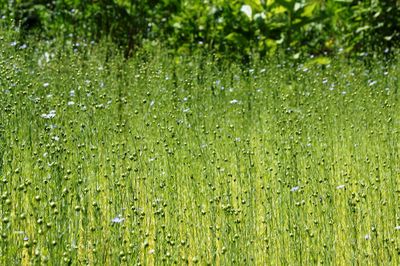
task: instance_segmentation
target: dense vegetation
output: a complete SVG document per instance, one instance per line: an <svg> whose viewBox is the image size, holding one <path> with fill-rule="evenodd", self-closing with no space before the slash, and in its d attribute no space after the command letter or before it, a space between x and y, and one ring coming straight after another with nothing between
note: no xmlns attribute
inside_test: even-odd
<svg viewBox="0 0 400 266"><path fill-rule="evenodd" d="M147 1L103 0L89 1L67 0L43 1L0 0L0 265L266 265L400 265L400 107L400 59L398 54L400 37L400 2L396 0L240 0L151 0Z"/></svg>
<svg viewBox="0 0 400 266"><path fill-rule="evenodd" d="M251 57L256 53L262 55L274 54L278 50L283 50L297 57L301 54L343 53L347 54L362 53L379 50L389 52L394 44L398 44L400 39L400 2L396 0L236 0L158 0L143 1L111 0L86 1L66 0L45 1L41 0L26 1L1 0L0 6L4 21L14 26L21 27L21 34L23 38L31 32L40 33L42 37L52 38L56 36L66 41L79 42L84 38L88 42L108 38L121 46L127 57L138 47L149 47L160 44L179 54L187 54L199 49L213 52L220 57Z"/></svg>
<svg viewBox="0 0 400 266"><path fill-rule="evenodd" d="M128 60L111 49L108 42L97 45L67 46L57 41L27 43L19 42L20 34L2 28L0 47L0 265L120 265L193 265L314 265L318 264L339 265L400 264L400 184L400 158L399 57L393 57L391 61L332 58L323 65L315 64L312 58L302 65L283 58L267 61L255 58L245 67L206 56L174 57L157 50L141 52Z"/></svg>

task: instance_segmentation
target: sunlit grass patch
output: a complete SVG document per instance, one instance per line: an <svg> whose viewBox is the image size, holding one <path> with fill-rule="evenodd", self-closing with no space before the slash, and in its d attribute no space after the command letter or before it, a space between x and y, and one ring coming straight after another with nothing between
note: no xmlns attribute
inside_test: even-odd
<svg viewBox="0 0 400 266"><path fill-rule="evenodd" d="M58 51L38 62L45 52L39 49L31 55L6 43L1 43L0 114L1 264L58 263L69 264L94 263L107 264L222 264L227 265L358 264L379 263L398 264L399 240L399 135L400 128L398 63L395 59L389 64L378 61L369 66L357 62L349 63L339 59L326 66L305 67L287 62L256 62L244 70L237 66L221 66L202 56L177 65L167 56L145 56L123 61L116 56L105 62L103 53L94 47L89 56Z"/></svg>

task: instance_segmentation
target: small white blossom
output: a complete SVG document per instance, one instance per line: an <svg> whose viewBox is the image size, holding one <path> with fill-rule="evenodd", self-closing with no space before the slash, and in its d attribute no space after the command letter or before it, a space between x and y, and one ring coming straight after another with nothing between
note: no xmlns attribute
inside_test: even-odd
<svg viewBox="0 0 400 266"><path fill-rule="evenodd" d="M48 114L42 114L41 117L46 119L50 119L55 117L56 116L56 112L55 110L51 110Z"/></svg>
<svg viewBox="0 0 400 266"><path fill-rule="evenodd" d="M293 192L295 192L299 190L301 188L298 186L294 186L296 187L292 187L290 191Z"/></svg>
<svg viewBox="0 0 400 266"><path fill-rule="evenodd" d="M116 216L118 217L113 218L111 222L114 223L122 223L125 219L121 217L121 215Z"/></svg>

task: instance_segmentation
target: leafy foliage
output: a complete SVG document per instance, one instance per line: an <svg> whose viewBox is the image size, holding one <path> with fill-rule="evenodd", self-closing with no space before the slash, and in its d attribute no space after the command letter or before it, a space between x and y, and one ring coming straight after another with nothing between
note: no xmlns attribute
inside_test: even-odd
<svg viewBox="0 0 400 266"><path fill-rule="evenodd" d="M81 36L90 40L97 40L106 37L125 49L126 57L138 46L161 43L181 54L187 54L199 48L213 51L220 56L232 55L249 56L255 52L261 55L274 54L279 48L295 52L317 53L343 51L347 53L372 49L389 48L400 41L400 2L396 0L369 0L365 1L349 0L168 0L133 1L123 0L108 0L88 1L66 0L49 1L37 0L28 2L1 0L0 5L5 16L13 19L15 25L21 27L24 35L36 28L45 36L52 36L56 34L65 38Z"/></svg>

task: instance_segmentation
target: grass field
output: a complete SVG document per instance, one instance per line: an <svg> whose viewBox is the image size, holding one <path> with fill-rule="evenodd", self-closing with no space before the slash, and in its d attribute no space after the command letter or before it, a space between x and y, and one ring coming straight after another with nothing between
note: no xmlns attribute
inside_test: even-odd
<svg viewBox="0 0 400 266"><path fill-rule="evenodd" d="M400 239L400 106L400 65L398 61L385 62L377 60L367 65L356 61L334 60L327 66L295 65L288 62L260 61L243 69L235 65L221 65L206 58L196 57L178 63L170 57L141 55L128 61L113 57L106 62L101 47L87 53L25 48L4 37L0 55L0 160L1 222L0 265L7 265L168 265L172 264L227 265L400 265Z"/></svg>

